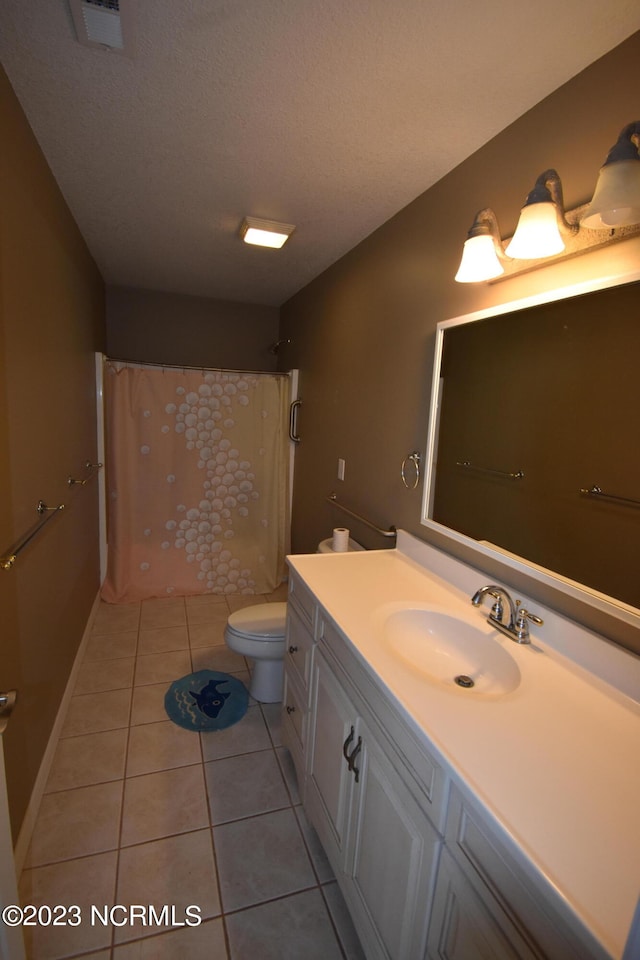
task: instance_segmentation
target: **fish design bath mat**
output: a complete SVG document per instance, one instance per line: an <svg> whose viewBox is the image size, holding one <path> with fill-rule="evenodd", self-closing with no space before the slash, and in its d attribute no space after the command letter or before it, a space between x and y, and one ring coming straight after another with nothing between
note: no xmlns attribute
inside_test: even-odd
<svg viewBox="0 0 640 960"><path fill-rule="evenodd" d="M178 725L188 730L201 731L221 730L238 722L245 715L248 705L248 692L245 686L238 678L226 673L208 670L201 670L174 681L165 694L165 710L170 719Z"/></svg>

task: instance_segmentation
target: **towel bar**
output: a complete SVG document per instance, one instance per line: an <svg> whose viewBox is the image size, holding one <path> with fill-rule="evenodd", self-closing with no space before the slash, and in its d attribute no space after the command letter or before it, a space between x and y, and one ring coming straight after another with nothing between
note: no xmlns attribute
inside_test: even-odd
<svg viewBox="0 0 640 960"><path fill-rule="evenodd" d="M19 554L41 531L50 520L65 508L65 504L60 504L55 507L49 507L41 500L38 504L36 509L42 518L34 524L0 559L0 568L6 570L11 569ZM43 515L47 512L47 516Z"/></svg>

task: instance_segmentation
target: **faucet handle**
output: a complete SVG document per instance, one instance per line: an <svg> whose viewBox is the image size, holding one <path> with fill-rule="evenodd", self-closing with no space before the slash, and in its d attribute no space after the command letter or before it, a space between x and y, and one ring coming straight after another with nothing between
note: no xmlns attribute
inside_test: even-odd
<svg viewBox="0 0 640 960"><path fill-rule="evenodd" d="M536 615L531 613L523 607L518 607L515 629L517 642L524 643L529 643L529 621L537 625L543 625L544 621Z"/></svg>
<svg viewBox="0 0 640 960"><path fill-rule="evenodd" d="M487 593L494 601L491 610L490 616L497 620L502 621L504 610L504 605L502 596L499 593L492 590L488 590Z"/></svg>

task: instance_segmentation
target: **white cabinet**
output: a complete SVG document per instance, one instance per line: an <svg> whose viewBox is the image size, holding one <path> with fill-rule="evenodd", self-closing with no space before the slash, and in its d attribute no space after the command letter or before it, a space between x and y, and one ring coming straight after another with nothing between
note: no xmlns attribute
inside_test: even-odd
<svg viewBox="0 0 640 960"><path fill-rule="evenodd" d="M411 726L385 691L384 686L353 652L353 648L298 576L292 576L288 614L282 735L293 756L304 806L330 860L368 960L603 960L608 956L568 911L556 891L538 873L430 744L425 732Z"/></svg>
<svg viewBox="0 0 640 960"><path fill-rule="evenodd" d="M385 743L386 738L336 663L332 663L323 649L316 649L313 662L307 787L304 807L316 828L335 871L368 960L410 960L424 957L429 912L441 839L415 795L421 792L408 771L398 770Z"/></svg>

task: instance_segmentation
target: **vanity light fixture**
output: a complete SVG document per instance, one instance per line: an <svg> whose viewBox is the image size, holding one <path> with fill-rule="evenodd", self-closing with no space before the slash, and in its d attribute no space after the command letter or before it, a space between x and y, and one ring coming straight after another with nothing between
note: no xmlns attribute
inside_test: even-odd
<svg viewBox="0 0 640 960"><path fill-rule="evenodd" d="M462 259L455 280L459 282L480 282L494 280L543 266L545 259L572 256L640 233L640 120L626 126L621 132L617 142L611 149L602 168L591 203L565 212L560 177L554 169L547 170L539 176L522 209L516 230L512 238L503 247L495 215L489 207L479 211L465 241Z"/></svg>
<svg viewBox="0 0 640 960"><path fill-rule="evenodd" d="M534 259L552 256L561 253L565 248L565 243L561 234L561 230L566 234L578 233L578 225L568 223L565 217L560 177L554 169L549 169L539 176L532 191L528 195L522 209L515 233L505 250L506 256L516 259Z"/></svg>
<svg viewBox="0 0 640 960"><path fill-rule="evenodd" d="M278 249L282 247L294 230L296 226L252 217L245 217L240 226L240 236L246 243L261 246Z"/></svg>
<svg viewBox="0 0 640 960"><path fill-rule="evenodd" d="M477 282L495 278L504 273L504 268L499 258L503 254L496 216L491 208L485 208L478 212L468 233L468 237L464 244L462 258L455 278L456 282Z"/></svg>
<svg viewBox="0 0 640 960"><path fill-rule="evenodd" d="M581 221L582 226L592 229L600 229L640 223L640 120L628 125L622 130L616 143L611 149L600 171L598 180L592 200Z"/></svg>

